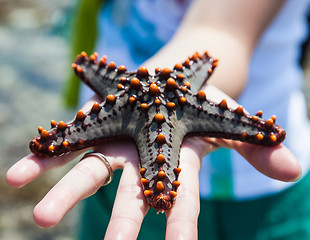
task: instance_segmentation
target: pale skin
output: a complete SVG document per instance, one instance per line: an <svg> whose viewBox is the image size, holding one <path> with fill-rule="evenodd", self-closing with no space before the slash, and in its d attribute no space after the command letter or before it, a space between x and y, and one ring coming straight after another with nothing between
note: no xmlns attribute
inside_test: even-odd
<svg viewBox="0 0 310 240"><path fill-rule="evenodd" d="M215 1L205 0L195 0L192 4L179 29L171 41L145 64L150 70L155 67L170 66L182 61L194 52L208 50L211 55L220 59L220 63L209 82L217 87L209 85L204 88L208 98L218 101L223 98L228 100L229 106L235 109L236 103L233 99L239 96L246 83L247 70L251 54L260 35L280 8L283 1L277 0L273 1L265 0L250 1L244 0ZM167 220L166 239L197 239L197 220L199 213L199 186L198 177L202 157L221 146L235 149L250 163L258 170L269 177L284 181L293 181L299 178L301 171L298 162L290 150L282 145L270 148L257 146L238 142L194 137L186 139L183 143L180 156L180 167L182 171L179 177L181 185L178 191L177 201L172 209L166 212ZM103 153L108 159L114 169L122 168L123 172L117 193L110 222L104 239L136 239L143 219L149 208L144 198L140 185L139 166L139 158L134 143L130 141L119 141L96 147L95 151ZM75 204L93 194L98 190L108 176L108 170L101 161L93 157L89 157L80 162L61 179L34 208L33 216L35 221L39 226L47 228L54 226L60 222L63 217ZM31 154L22 159L9 169L7 173L7 182L14 187L22 187L50 169L64 164L75 158L80 152L50 159L37 157ZM87 111L92 105L95 98L85 104L82 110ZM227 96L217 89L219 88L233 98Z"/></svg>

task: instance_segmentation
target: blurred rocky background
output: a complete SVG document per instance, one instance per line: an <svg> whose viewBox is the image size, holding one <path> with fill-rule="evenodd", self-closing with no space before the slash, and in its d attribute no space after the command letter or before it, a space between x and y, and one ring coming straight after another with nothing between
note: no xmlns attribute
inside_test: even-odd
<svg viewBox="0 0 310 240"><path fill-rule="evenodd" d="M71 166L66 166L60 169L54 170L44 175L34 182L23 188L19 189L10 188L5 181L5 173L10 166L22 157L29 153L28 143L37 132L37 126L42 125L46 128L50 128L50 120L69 120L75 116L62 106L62 95L63 84L71 65L68 57L70 28L69 26L70 18L76 2L75 0L0 0L0 239L18 240L23 239L43 240L54 239L74 239L75 229L77 222L76 212L79 208L74 208L62 221L59 225L51 229L42 229L36 226L32 217L32 210L35 205L61 177Z"/></svg>
<svg viewBox="0 0 310 240"><path fill-rule="evenodd" d="M35 205L60 178L72 167L73 163L59 169L53 170L44 175L34 182L20 189L10 188L5 181L5 173L10 166L22 157L29 153L28 143L37 132L37 126L41 125L48 129L50 125L50 120L69 120L75 115L62 106L62 95L63 84L68 72L71 71L69 53L70 17L76 4L76 0L0 0L0 239L21 240L47 240L51 239L64 240L74 239L77 226L77 218L78 206L65 216L59 225L51 229L42 229L36 226L32 218L32 210ZM305 92L310 102L310 65L307 57L304 64L306 78L305 85Z"/></svg>

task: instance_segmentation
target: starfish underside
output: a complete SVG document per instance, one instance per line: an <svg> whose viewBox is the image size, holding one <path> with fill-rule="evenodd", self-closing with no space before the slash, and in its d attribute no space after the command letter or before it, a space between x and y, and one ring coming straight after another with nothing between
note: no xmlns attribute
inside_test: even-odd
<svg viewBox="0 0 310 240"><path fill-rule="evenodd" d="M259 111L254 117L244 112L241 105L236 109L229 109L225 98L218 105L206 99L206 94L200 89L213 72L218 62L206 53L202 54L196 53L181 64L176 64L172 70L167 68L155 70L155 75L150 75L146 67L141 67L135 72L128 72L123 64L117 68L114 62L107 63L105 56L98 61L96 53L88 57L83 51L76 59L72 66L77 76L104 100L100 103L94 103L91 109L86 113L79 111L73 121L67 123L51 121L51 130L46 130L39 126L38 130L40 135L30 142L30 148L32 152L41 157L46 156L51 157L93 146L115 138L130 137L135 141L139 154L141 167L140 171L142 184L146 198L150 206L160 211L167 210L171 208L176 197L179 185L178 176L181 170L179 166L179 154L182 141L188 135L195 135L238 140L254 144L273 146L281 143L285 137L285 131L279 126L275 124L275 116L265 121Z"/></svg>

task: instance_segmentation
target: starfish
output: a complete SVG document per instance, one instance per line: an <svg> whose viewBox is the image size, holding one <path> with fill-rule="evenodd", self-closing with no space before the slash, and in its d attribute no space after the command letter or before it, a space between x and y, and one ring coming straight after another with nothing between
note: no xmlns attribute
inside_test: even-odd
<svg viewBox="0 0 310 240"><path fill-rule="evenodd" d="M88 112L78 111L74 119L69 123L51 121L52 128L48 130L38 127L39 135L30 142L30 148L32 152L41 157L59 156L65 153L93 146L109 140L124 137L130 137L135 141L139 155L141 180L143 191L149 205L161 212L172 207L177 195L177 189L180 185L178 178L181 171L179 167L179 158L180 148L184 137L193 135L238 140L249 143L270 146L279 144L285 139L285 131L279 126L275 124L276 116L264 121L260 110L254 117L246 113L241 105L234 109L227 108L227 102L224 98L219 104L207 100L205 92L200 90L212 73L219 62L210 57L207 52L203 54L196 53L182 63L176 64L172 70L168 68L155 69L155 75L151 75L146 68L142 66L135 72L129 72L124 65L117 67L114 62L107 63L106 55L99 60L96 52L89 57L83 51L76 59L72 66L78 77L103 99L102 103L95 102Z"/></svg>

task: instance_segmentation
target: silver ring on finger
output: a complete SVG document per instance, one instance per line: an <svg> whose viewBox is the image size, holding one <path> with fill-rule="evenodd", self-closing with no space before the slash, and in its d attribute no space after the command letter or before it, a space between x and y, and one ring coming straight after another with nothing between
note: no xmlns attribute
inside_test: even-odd
<svg viewBox="0 0 310 240"><path fill-rule="evenodd" d="M82 157L80 161L81 161L87 157L95 157L97 158L107 167L109 176L108 177L102 185L102 186L106 186L107 185L112 181L113 177L113 171L111 165L107 159L103 154L96 152L91 152L87 153Z"/></svg>

